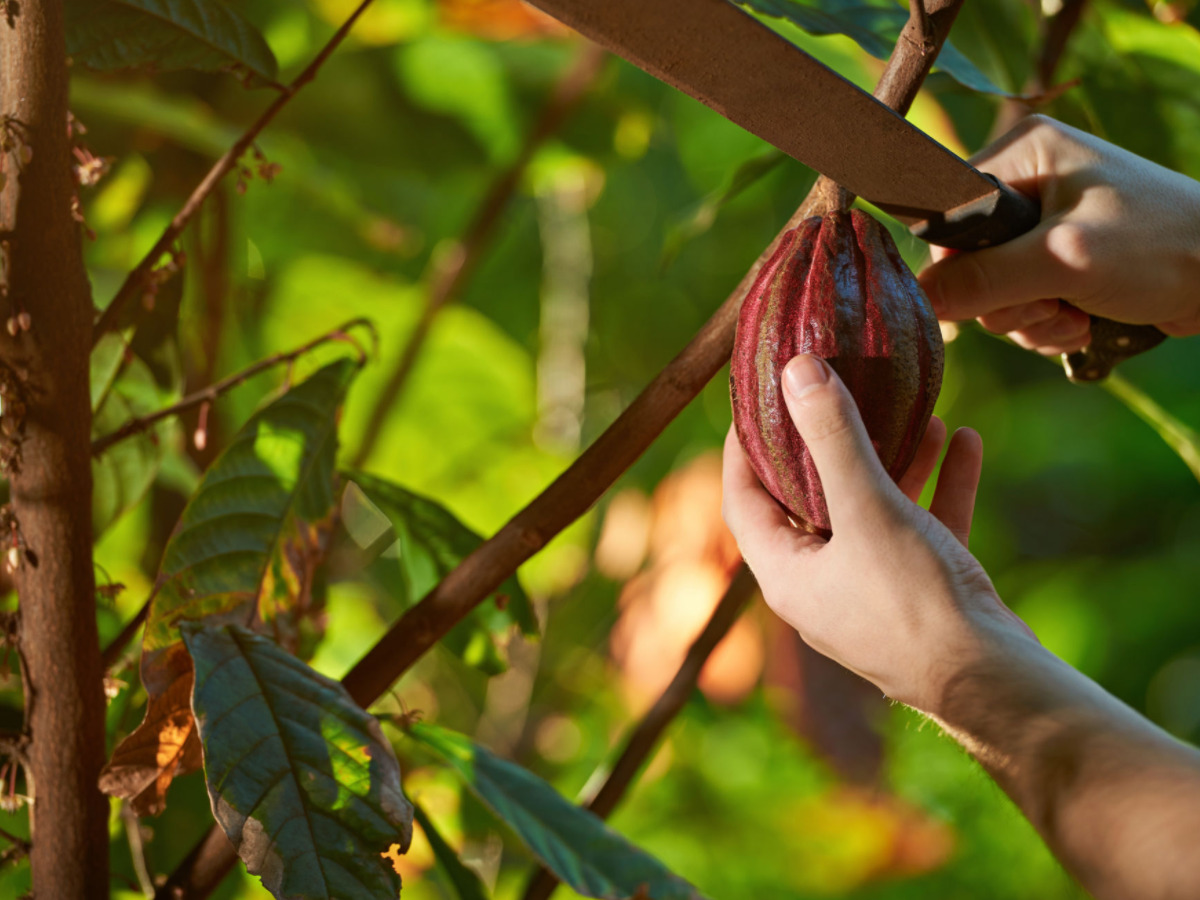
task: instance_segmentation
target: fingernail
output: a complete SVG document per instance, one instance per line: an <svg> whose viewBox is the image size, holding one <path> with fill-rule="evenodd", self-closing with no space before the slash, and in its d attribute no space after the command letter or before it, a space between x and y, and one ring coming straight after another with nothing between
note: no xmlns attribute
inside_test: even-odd
<svg viewBox="0 0 1200 900"><path fill-rule="evenodd" d="M783 380L785 388L794 398L798 399L827 382L829 378L829 371L827 365L818 358L806 355L800 355L789 362L784 371Z"/></svg>

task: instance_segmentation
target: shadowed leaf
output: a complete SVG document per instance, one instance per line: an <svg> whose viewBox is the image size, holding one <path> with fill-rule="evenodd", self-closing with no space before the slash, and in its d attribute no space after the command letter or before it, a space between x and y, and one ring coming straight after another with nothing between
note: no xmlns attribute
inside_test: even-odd
<svg viewBox="0 0 1200 900"><path fill-rule="evenodd" d="M652 900L701 900L702 895L691 885L668 870L662 863L629 842L590 812L569 802L546 782L516 764L500 758L460 734L422 723L413 724L408 734L447 762L463 779L470 790L518 835L532 853L562 881L583 896L619 900L636 895Z"/></svg>
<svg viewBox="0 0 1200 900"><path fill-rule="evenodd" d="M301 619L310 611L313 574L325 553L336 509L335 460L338 416L346 391L358 368L352 360L342 360L324 368L255 414L206 473L165 550L143 638L141 675L151 701L144 722L115 750L113 762L128 759L128 750L153 742L187 705L186 695L179 695L178 681L191 678L192 665L178 630L184 620L202 620L210 624L230 622L265 630L279 641L296 646ZM159 766L153 777L164 792L173 774L183 774L190 769L171 761L171 768ZM148 783L153 773L147 772L137 783ZM127 798L124 789L108 791ZM103 783L119 789L112 780Z"/></svg>
<svg viewBox="0 0 1200 900"><path fill-rule="evenodd" d="M817 36L840 34L850 37L866 52L879 59L887 59L908 17L906 9L888 0L731 0L736 3L764 15L786 20L807 32ZM947 40L939 54L935 68L947 73L962 85L978 92L1006 95L977 67Z"/></svg>
<svg viewBox="0 0 1200 900"><path fill-rule="evenodd" d="M236 9L217 0L66 0L66 37L68 54L87 67L105 71L141 68L156 70L193 69L213 71L237 68L249 73L262 82L273 83L278 70L275 57L257 28Z"/></svg>
<svg viewBox="0 0 1200 900"><path fill-rule="evenodd" d="M342 503L342 521L351 539L371 555L362 574L406 608L421 598L482 543L483 538L463 524L440 504L382 479L356 472L343 474L348 483ZM537 635L538 625L531 602L514 574L499 587L491 601L478 606L444 638L444 645L468 663L492 675L504 671L507 664L496 640L506 636L515 624L525 635Z"/></svg>
<svg viewBox="0 0 1200 900"><path fill-rule="evenodd" d="M397 896L401 881L389 859L409 848L413 810L401 791L400 767L376 720L357 706L340 684L321 675L267 639L235 624L209 628L190 621L181 628L196 671L192 707L204 752L205 776L215 816L251 873L261 876L263 884L276 898L292 900L370 900Z"/></svg>

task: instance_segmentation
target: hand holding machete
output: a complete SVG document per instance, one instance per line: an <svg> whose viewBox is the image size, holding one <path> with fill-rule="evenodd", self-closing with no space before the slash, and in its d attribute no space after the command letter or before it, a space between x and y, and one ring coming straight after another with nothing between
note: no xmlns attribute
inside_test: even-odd
<svg viewBox="0 0 1200 900"><path fill-rule="evenodd" d="M954 320L976 318L990 331L1009 334L1019 345L1047 354L1074 353L1090 342L1088 313L1123 322L1152 325L1169 335L1184 336L1200 332L1200 183L1070 127L1041 116L1032 116L972 160L989 172L1042 202L1042 221L1033 230L1006 244L960 256L934 249L935 263L918 276L940 318Z"/></svg>

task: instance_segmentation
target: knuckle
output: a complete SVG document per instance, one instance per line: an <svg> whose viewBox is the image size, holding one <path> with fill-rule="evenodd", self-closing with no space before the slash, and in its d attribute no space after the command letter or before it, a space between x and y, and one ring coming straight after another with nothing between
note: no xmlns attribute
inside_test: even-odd
<svg viewBox="0 0 1200 900"><path fill-rule="evenodd" d="M852 430L853 422L846 404L841 398L835 398L837 402L832 402L818 410L811 411L806 415L802 431L806 441L826 442L837 441Z"/></svg>
<svg viewBox="0 0 1200 900"><path fill-rule="evenodd" d="M1050 230L1047 235L1048 248L1053 257L1072 270L1083 272L1092 269L1097 260L1094 235L1089 229L1076 223L1067 222L1058 225Z"/></svg>
<svg viewBox="0 0 1200 900"><path fill-rule="evenodd" d="M994 293L994 287L991 275L979 260L976 254L960 254L962 262L959 271L960 284L958 293L965 298L969 298L977 304L987 306Z"/></svg>

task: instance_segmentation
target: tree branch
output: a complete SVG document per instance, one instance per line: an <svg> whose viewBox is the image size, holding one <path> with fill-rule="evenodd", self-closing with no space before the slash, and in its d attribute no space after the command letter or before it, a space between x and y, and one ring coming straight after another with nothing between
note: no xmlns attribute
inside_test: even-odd
<svg viewBox="0 0 1200 900"><path fill-rule="evenodd" d="M89 364L93 309L77 223L71 215L76 196L68 134L68 80L62 0L20 0L0 25L0 108L5 136L0 152L7 177L0 194L0 253L5 256L0 288L6 318L26 313L30 329L0 338L4 401L0 432L10 483L13 522L26 548L14 576L20 604L19 644L24 688L30 811L32 888L38 897L101 900L108 897L108 803L97 787L105 746L103 693L92 559Z"/></svg>
<svg viewBox="0 0 1200 900"><path fill-rule="evenodd" d="M376 338L374 325L366 318L355 318L291 351L275 354L258 361L239 372L192 393L171 405L146 416L132 419L115 431L94 440L91 447L93 456L99 456L114 445L136 434L144 432L160 421L206 403L212 403L219 397L261 372L284 363L289 363L320 345L333 341L354 341L347 336L348 331L356 327L365 327Z"/></svg>
<svg viewBox="0 0 1200 900"><path fill-rule="evenodd" d="M757 590L757 582L744 564L739 567L725 593L701 633L691 645L683 662L670 683L627 738L621 753L601 787L584 806L602 819L607 819L635 780L668 726L679 713L695 689L702 670L710 655L738 619L744 607ZM522 900L548 900L559 881L548 869L540 868L533 874Z"/></svg>
<svg viewBox="0 0 1200 900"><path fill-rule="evenodd" d="M363 0L360 4L316 55L310 63L284 90L235 143L220 157L193 191L148 253L128 275L95 325L92 338L93 345L105 334L118 328L122 312L132 298L143 290L149 275L163 255L168 252L216 186L236 165L258 136L297 92L315 77L319 69L345 38L357 20L373 0Z"/></svg>
<svg viewBox="0 0 1200 900"><path fill-rule="evenodd" d="M514 161L496 176L460 239L434 262L427 277L429 284L421 314L372 410L353 462L354 468L361 468L375 447L388 414L395 406L422 349L433 323L443 307L452 301L476 267L527 167L539 147L559 129L597 78L607 57L606 53L594 44L586 43L580 50L574 63L559 80Z"/></svg>
<svg viewBox="0 0 1200 900"><path fill-rule="evenodd" d="M563 474L495 534L466 558L417 604L405 612L381 639L346 675L342 682L357 704L366 708L457 623L554 536L586 512L730 359L739 309L761 267L770 258L785 232L807 217L812 199L824 179L819 179L812 192L723 303L680 354L665 367L619 417ZM916 48L909 42L898 42L875 94L905 112L931 65L963 0L935 0L925 7L933 30L934 51L915 61ZM158 900L194 900L208 896L236 861L231 845L216 825L171 875ZM908 73L909 83L890 73L899 66Z"/></svg>

